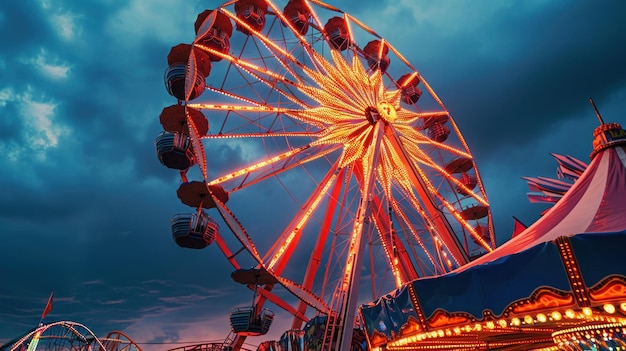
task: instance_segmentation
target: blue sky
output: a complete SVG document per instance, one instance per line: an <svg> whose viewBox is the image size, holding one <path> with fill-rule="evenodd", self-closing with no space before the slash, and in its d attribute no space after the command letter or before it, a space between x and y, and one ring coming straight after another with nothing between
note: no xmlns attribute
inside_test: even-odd
<svg viewBox="0 0 626 351"><path fill-rule="evenodd" d="M169 49L180 42L192 42L195 16L206 8L215 8L219 2L144 0L63 1L8 0L0 3L0 147L3 151L0 157L0 239L0 344L37 324L51 290L55 292L54 307L47 320L67 319L83 323L100 335L119 328L139 342L187 342L218 339L227 336L227 311L249 296L228 278L231 270L225 259L209 249L200 251L183 250L174 244L169 233L169 218L182 210L175 193L177 175L160 165L154 153L154 138L162 129L157 119L162 109L174 103L163 87L163 74ZM593 129L599 124L588 101L592 96L605 120L625 124L626 92L626 2L619 0L585 1L400 0L396 1L364 1L338 0L330 3L360 19L394 45L426 78L456 120L476 159L490 200L500 243L508 238L513 227L512 216L531 224L544 208L526 201L526 185L520 176L555 176L555 163L548 152L568 154L588 162ZM148 350L168 349L177 345L145 345ZM246 159L241 147L230 150L241 159Z"/></svg>

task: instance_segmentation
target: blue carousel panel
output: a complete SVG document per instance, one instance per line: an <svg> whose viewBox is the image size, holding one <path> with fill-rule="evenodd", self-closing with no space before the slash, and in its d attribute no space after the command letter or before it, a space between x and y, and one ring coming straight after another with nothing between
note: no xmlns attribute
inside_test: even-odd
<svg viewBox="0 0 626 351"><path fill-rule="evenodd" d="M428 319L438 308L450 313L459 312L469 313L478 319L482 318L484 311L489 310L496 316L501 315L506 307L514 301L530 297L535 290L541 287L550 287L563 291L570 291L570 287L556 244L552 242L540 244L522 252L504 257L483 265L473 267L459 273L432 278L421 279L412 282L424 314Z"/></svg>
<svg viewBox="0 0 626 351"><path fill-rule="evenodd" d="M626 261L623 257L626 246L626 231L621 232L607 233L598 233L580 234L570 238L570 242L576 258L583 278L587 287L592 287L603 279L611 275L619 275L626 276Z"/></svg>
<svg viewBox="0 0 626 351"><path fill-rule="evenodd" d="M324 336L326 328L326 324L328 319L326 315L321 315L313 318L307 322L303 329L304 333L304 343L307 350L320 350L324 344Z"/></svg>
<svg viewBox="0 0 626 351"><path fill-rule="evenodd" d="M279 343L281 351L304 351L304 330L287 330L280 338Z"/></svg>
<svg viewBox="0 0 626 351"><path fill-rule="evenodd" d="M411 315L417 320L418 318L411 301L408 288L404 286L380 298L375 302L361 306L361 314L365 323L365 328L370 338L377 332L384 334L388 338L392 338L400 332L403 326L405 326Z"/></svg>

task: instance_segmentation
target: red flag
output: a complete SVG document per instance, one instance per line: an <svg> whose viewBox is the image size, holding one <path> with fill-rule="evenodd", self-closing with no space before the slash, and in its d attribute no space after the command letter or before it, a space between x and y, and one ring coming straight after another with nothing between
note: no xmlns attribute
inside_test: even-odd
<svg viewBox="0 0 626 351"><path fill-rule="evenodd" d="M514 223L514 229L512 234L512 238L516 236L526 229L528 227L513 215Z"/></svg>
<svg viewBox="0 0 626 351"><path fill-rule="evenodd" d="M48 300L41 317L42 321L46 315L52 310L53 294L53 292L51 292L51 293Z"/></svg>

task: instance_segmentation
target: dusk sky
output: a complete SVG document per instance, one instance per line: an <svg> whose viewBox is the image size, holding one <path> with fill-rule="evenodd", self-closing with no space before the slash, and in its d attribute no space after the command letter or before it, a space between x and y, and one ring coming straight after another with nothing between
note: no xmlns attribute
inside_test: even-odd
<svg viewBox="0 0 626 351"><path fill-rule="evenodd" d="M172 215L186 210L176 196L178 173L161 166L155 154L154 139L162 129L158 118L163 108L176 102L164 89L163 76L171 46L193 41L196 14L219 5L217 1L110 0L70 1L9 0L0 3L0 185L0 320L0 345L37 325L50 291L54 291L53 309L45 321L70 320L84 324L101 337L111 330L123 330L146 350L166 350L192 342L222 339L228 334L228 310L249 300L250 293L230 279L231 267L214 246L203 250L183 250L172 241L169 224ZM626 124L626 2L621 0L579 1L557 0L438 0L357 1L339 0L327 2L353 15L394 45L428 81L456 121L475 158L490 201L499 244L509 239L513 228L512 215L530 225L546 207L528 202L523 176L556 177L556 162L548 153L568 154L588 163L594 128L599 124L588 98L593 98L605 121ZM241 160L246 160L244 147L230 150ZM277 323L272 336L278 339L285 324Z"/></svg>

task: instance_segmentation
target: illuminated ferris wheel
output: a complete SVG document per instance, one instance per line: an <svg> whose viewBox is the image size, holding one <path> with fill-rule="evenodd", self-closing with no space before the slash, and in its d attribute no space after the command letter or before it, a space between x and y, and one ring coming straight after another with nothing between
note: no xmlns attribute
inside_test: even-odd
<svg viewBox="0 0 626 351"><path fill-rule="evenodd" d="M347 350L354 327L357 304L377 298L415 278L443 274L496 247L488 200L473 157L452 116L421 74L385 39L351 15L318 0L234 0L198 14L193 42L171 47L165 78L166 89L179 102L163 109L160 120L165 130L156 139L157 154L163 165L180 171L182 182L176 193L183 203L195 209L194 213L175 216L172 220L173 239L182 247L202 248L214 242L236 269L233 278L254 290L250 319L246 322L241 309L231 315L235 349L246 336L265 334L274 315L263 309L266 300L292 314L294 330L315 316L324 316L334 331L326 335L325 342Z"/></svg>

